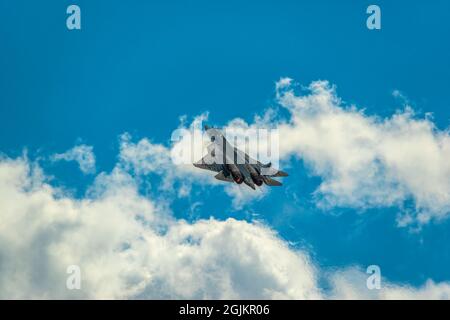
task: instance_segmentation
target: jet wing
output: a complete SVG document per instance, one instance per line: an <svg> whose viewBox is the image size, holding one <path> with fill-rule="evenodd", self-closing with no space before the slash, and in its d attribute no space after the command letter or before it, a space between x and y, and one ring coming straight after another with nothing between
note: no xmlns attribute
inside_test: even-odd
<svg viewBox="0 0 450 320"><path fill-rule="evenodd" d="M223 167L222 165L218 164L215 163L212 156L209 153L202 158L202 159L198 161L193 164L195 167L199 168L216 172L218 172L222 171Z"/></svg>
<svg viewBox="0 0 450 320"><path fill-rule="evenodd" d="M263 176L263 180L266 185L273 186L280 186L283 184L278 181L270 178L271 177Z"/></svg>
<svg viewBox="0 0 450 320"><path fill-rule="evenodd" d="M220 159L221 154L219 150L218 154L219 153L216 158L216 151L214 145L214 143L212 143L208 145L207 150L208 153L201 159L193 164L194 166L199 168L216 172L219 172L223 170L223 165L221 164L216 163L216 159Z"/></svg>

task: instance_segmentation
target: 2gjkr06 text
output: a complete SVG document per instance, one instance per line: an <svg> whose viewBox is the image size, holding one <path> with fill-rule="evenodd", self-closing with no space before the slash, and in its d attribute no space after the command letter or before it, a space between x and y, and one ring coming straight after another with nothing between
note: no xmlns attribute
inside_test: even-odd
<svg viewBox="0 0 450 320"><path fill-rule="evenodd" d="M247 315L268 315L270 312L270 305L261 305L247 304L249 305L241 304L236 304L230 305L224 303L223 308L215 308L212 306L193 306L188 304L185 306L180 307L179 314L182 315L202 315L208 318L217 314L236 316L240 317Z"/></svg>

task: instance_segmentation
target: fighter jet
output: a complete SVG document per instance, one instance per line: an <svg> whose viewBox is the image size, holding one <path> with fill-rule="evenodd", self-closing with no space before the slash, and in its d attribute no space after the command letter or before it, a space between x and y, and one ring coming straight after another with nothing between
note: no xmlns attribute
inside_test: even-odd
<svg viewBox="0 0 450 320"><path fill-rule="evenodd" d="M206 132L211 142L208 146L208 154L201 159L193 164L195 167L216 172L215 178L222 181L240 184L244 183L255 191L257 186L261 186L264 183L269 186L282 186L280 182L271 177L287 177L287 173L276 169L272 167L271 163L264 164L252 158L247 154L233 146L227 141L222 133L217 129L205 126Z"/></svg>

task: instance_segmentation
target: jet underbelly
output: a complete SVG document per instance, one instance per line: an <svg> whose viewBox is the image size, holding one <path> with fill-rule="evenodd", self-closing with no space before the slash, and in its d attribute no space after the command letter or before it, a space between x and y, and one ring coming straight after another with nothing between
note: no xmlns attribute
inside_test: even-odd
<svg viewBox="0 0 450 320"><path fill-rule="evenodd" d="M251 178L250 172L247 169L245 164L237 164L237 166L244 177L245 178Z"/></svg>

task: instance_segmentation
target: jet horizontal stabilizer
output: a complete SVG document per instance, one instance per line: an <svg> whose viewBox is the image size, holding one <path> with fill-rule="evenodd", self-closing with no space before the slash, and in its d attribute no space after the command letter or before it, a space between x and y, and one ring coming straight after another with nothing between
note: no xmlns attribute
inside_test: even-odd
<svg viewBox="0 0 450 320"><path fill-rule="evenodd" d="M273 176L276 177L286 177L289 175L285 172L280 170L281 171L279 171Z"/></svg>
<svg viewBox="0 0 450 320"><path fill-rule="evenodd" d="M216 176L215 174L215 178L219 180L229 182L233 182L233 180L231 176L226 177L223 172L224 171L220 171Z"/></svg>
<svg viewBox="0 0 450 320"><path fill-rule="evenodd" d="M273 186L281 186L282 184L282 183L276 180L270 178L266 176L263 176L263 181L264 181L266 185Z"/></svg>

